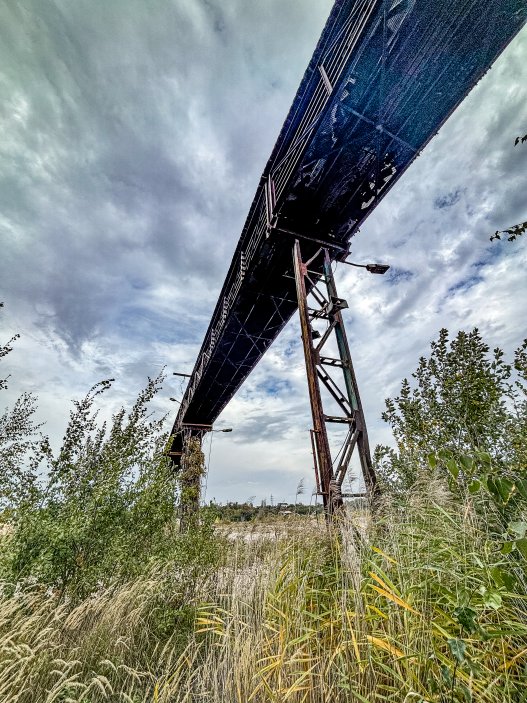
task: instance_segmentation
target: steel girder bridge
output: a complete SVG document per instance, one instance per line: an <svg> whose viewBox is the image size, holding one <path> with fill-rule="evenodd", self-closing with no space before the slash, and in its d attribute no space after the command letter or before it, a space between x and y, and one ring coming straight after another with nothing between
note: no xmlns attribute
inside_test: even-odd
<svg viewBox="0 0 527 703"><path fill-rule="evenodd" d="M351 237L526 22L527 0L336 0L259 184L173 427L168 453L177 468L183 460L190 437L202 438L297 309L299 308L313 421L312 441L317 487L329 515L342 504L342 485L353 451L358 451L366 488L375 491L365 423L341 313L347 303L338 297L330 262L347 258ZM327 424L333 422L344 423L348 436L338 462L332 460L328 441ZM324 393L339 407L339 415L325 414L323 406ZM325 357L323 346L335 335L338 353ZM322 332L314 331L319 322L324 325Z"/></svg>

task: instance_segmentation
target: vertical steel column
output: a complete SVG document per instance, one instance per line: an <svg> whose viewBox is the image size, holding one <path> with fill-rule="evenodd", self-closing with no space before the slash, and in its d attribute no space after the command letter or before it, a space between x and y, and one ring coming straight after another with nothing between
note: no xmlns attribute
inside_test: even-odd
<svg viewBox="0 0 527 703"><path fill-rule="evenodd" d="M315 465L317 491L322 494L326 515L329 520L343 505L342 483L345 477L355 448L358 452L364 481L369 494L374 495L377 491L376 477L372 465L365 420L342 316L341 309L348 306L346 302L338 297L328 249L321 249L307 264L302 261L300 243L296 239L293 253L296 287L313 424L311 439ZM338 466L333 465L329 444L327 428L327 423L339 423L348 425L348 432L341 451ZM342 416L326 415L323 408L320 381L343 412ZM328 326L317 345L313 342L312 320L326 320ZM338 358L322 356L321 351L334 331L338 352ZM325 366L342 369L344 389L325 371ZM310 308L307 303L309 294L315 299L318 309ZM325 285L325 292L321 291L315 283L319 278ZM307 267L312 264L319 272L310 272ZM323 256L322 266L314 262ZM314 274L314 281L309 274Z"/></svg>
<svg viewBox="0 0 527 703"><path fill-rule="evenodd" d="M313 431L312 435L314 450L315 469L320 486L326 515L330 518L336 509L340 509L343 503L341 498L334 501L331 493L333 473L331 456L317 373L317 353L313 345L312 332L308 311L305 278L307 274L307 266L302 262L300 246L297 239L294 246L294 267L304 354L313 422Z"/></svg>
<svg viewBox="0 0 527 703"><path fill-rule="evenodd" d="M357 446L363 475L367 489L371 494L375 494L377 490L376 476L372 466L370 450L365 419L355 374L353 368L352 359L341 311L337 309L333 314L335 325L335 331L346 389L349 401L354 413L357 436ZM329 252L325 248L324 253L324 270L328 292L330 297L338 298Z"/></svg>

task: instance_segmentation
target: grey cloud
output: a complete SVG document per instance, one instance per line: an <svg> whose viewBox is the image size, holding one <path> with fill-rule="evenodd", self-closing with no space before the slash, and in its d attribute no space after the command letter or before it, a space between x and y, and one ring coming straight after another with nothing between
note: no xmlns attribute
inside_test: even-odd
<svg viewBox="0 0 527 703"><path fill-rule="evenodd" d="M67 399L80 396L100 377L117 377L109 404L129 403L146 378L167 363L170 371L191 368L263 167L330 8L330 0L267 0L263 3L205 1L79 0L15 0L0 7L0 123L6 136L0 147L0 235L3 241L0 282L9 317L8 331L23 331L23 344L8 358L20 388L41 389L42 419L50 414L54 434ZM496 343L513 345L527 322L521 302L526 294L522 241L514 248L489 245L489 233L525 218L527 145L512 146L527 121L524 69L527 61L526 32L519 36L377 209L352 245L356 261L384 260L393 267L386 277L373 277L342 267L337 272L340 293L351 302L346 318L372 442L390 440L379 420L384 398L397 392L400 379L409 373L440 327L480 325ZM296 317L224 413L225 422L237 428L226 444L214 439L212 462L226 497L278 494L285 473L293 491L301 475L311 478L307 392ZM178 393L172 377L160 397L159 408L173 410L167 398ZM266 392L271 381L278 390L275 396ZM258 483L258 489L244 489L249 480Z"/></svg>
<svg viewBox="0 0 527 703"><path fill-rule="evenodd" d="M249 444L257 440L267 441L280 440L285 438L290 434L291 428L294 424L294 419L288 418L283 410L278 413L274 413L264 412L256 414L240 422L232 438L235 443Z"/></svg>
<svg viewBox="0 0 527 703"><path fill-rule="evenodd" d="M397 283L399 284L403 281L409 281L414 277L415 273L410 270L391 266L387 276L385 277L392 283Z"/></svg>
<svg viewBox="0 0 527 703"><path fill-rule="evenodd" d="M2 271L6 287L17 297L26 293L51 304L59 321L54 328L75 349L106 325L112 314L131 293L126 279L148 269L150 279L160 267L174 278L175 289L196 279L209 281L209 289L218 290L243 223L257 179L308 57L282 63L278 54L285 29L277 31L270 8L263 8L264 22L240 1L226 8L218 2L180 3L156 2L148 6L136 0L71 4L57 0L48 3L26 0L2 8L4 94L25 109L25 123L12 124L10 148L2 161L4 208L9 226L21 231L42 251L50 272L45 277L27 276L22 289L12 268ZM309 38L305 51L309 54L329 6L316 6L319 21L303 19L297 30ZM28 249L16 252L17 265L29 267L32 257ZM267 46L269 63L258 60Z"/></svg>
<svg viewBox="0 0 527 703"><path fill-rule="evenodd" d="M438 197L434 200L434 207L437 209L442 209L451 207L457 203L461 199L462 190L459 188L446 194Z"/></svg>

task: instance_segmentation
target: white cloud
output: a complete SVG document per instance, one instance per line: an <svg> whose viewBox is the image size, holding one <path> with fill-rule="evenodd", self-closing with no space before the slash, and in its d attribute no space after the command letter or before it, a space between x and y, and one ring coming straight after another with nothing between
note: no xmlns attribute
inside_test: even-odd
<svg viewBox="0 0 527 703"><path fill-rule="evenodd" d="M20 330L22 338L2 366L13 374L4 404L26 389L40 396L40 417L48 422L47 430L57 440L64 430L71 398L81 397L98 379L116 377L114 389L104 397L107 415L122 403L130 405L139 388L166 363L170 371L191 369L261 172L332 3L328 0L269 0L264 3L202 1L148 4L135 0L91 4L28 0L0 7L0 175L1 297L6 303L3 337ZM490 233L526 217L527 147L513 147L514 137L527 131L526 91L527 34L522 32L377 209L353 244L356 259L387 261L398 276L374 277L339 266L339 289L351 304L346 319L373 444L390 438L379 420L384 398L397 392L402 376L409 375L442 325L454 331L478 325L489 343L512 351L526 333L525 242L489 244ZM291 499L300 476L313 483L308 431L310 423L297 319L293 320L219 419L235 432L214 437L208 494L224 500L252 495ZM179 394L179 382L171 376L157 405L160 411L174 410L167 397Z"/></svg>

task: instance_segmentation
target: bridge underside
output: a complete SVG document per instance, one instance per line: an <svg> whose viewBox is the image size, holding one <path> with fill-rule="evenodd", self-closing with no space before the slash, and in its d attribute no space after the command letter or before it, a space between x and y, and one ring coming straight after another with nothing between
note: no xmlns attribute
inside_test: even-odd
<svg viewBox="0 0 527 703"><path fill-rule="evenodd" d="M305 259L312 257L321 245L328 247L333 259L346 255L351 237L523 25L527 11L523 0L337 0L262 176L174 425L171 449L175 463L182 449L182 427L211 425L297 309L291 251L295 236L300 239Z"/></svg>

